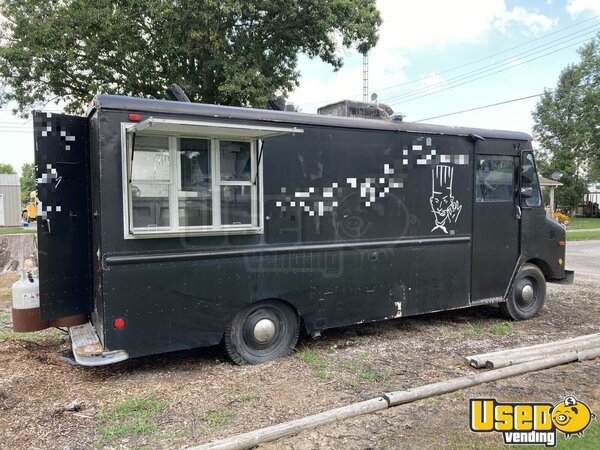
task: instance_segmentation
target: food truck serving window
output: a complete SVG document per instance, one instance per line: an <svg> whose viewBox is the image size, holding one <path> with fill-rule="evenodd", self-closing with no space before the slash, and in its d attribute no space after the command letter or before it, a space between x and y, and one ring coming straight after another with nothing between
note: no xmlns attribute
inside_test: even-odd
<svg viewBox="0 0 600 450"><path fill-rule="evenodd" d="M262 139L288 133L299 133L303 131L296 128L239 126L200 122L185 122L151 118L137 124L123 124L124 147L123 152L125 183L128 191L124 193L125 207L126 238L137 237L156 237L166 235L199 234L262 233L260 182L260 149Z"/></svg>

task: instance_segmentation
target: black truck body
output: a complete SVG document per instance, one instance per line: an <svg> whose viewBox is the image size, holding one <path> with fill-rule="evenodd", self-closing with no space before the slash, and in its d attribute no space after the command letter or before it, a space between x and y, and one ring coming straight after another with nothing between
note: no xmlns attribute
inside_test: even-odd
<svg viewBox="0 0 600 450"><path fill-rule="evenodd" d="M427 125L392 121L327 116L102 95L98 95L85 118L37 112L34 116L38 186L41 315L44 321L79 314L87 314L103 349L90 356L110 363L110 355L120 351L120 359L218 344L237 315L251 305L273 302L288 305L312 335L333 327L505 301L510 297L521 267L535 264L547 280L564 280L564 229L545 215L532 156L531 137L524 133Z"/></svg>

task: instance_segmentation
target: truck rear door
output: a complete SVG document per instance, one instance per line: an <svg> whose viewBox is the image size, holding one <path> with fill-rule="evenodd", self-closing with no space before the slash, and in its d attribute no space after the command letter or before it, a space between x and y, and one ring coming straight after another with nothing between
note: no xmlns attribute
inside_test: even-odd
<svg viewBox="0 0 600 450"><path fill-rule="evenodd" d="M35 155L37 186L39 203L37 208L40 285L40 299L41 319L48 320L91 312L91 279L90 186L89 155L89 123L88 118L43 112L34 112Z"/></svg>

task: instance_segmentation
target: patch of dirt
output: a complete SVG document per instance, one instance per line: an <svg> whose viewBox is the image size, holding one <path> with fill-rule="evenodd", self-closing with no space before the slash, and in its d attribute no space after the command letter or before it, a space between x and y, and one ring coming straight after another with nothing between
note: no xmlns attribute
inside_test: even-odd
<svg viewBox="0 0 600 450"><path fill-rule="evenodd" d="M23 339L10 338L0 342L0 449L49 448L91 448L99 444L97 414L108 405L131 398L141 398L151 394L169 405L155 420L157 431L143 435L116 438L106 446L117 449L147 446L154 449L181 448L279 423L374 397L383 393L443 380L474 372L462 362L465 355L562 339L600 331L600 300L597 285L579 279L573 286L548 285L546 306L536 319L523 322L506 322L496 307L482 307L361 325L326 331L318 342L303 337L295 355L263 365L238 367L228 362L222 349L216 347L130 360L113 366L90 368L68 365L62 357L69 356L68 342L58 333ZM476 435L468 430L468 399L472 397L494 397L501 401L559 401L567 394L576 394L598 413L600 409L600 360L567 365L492 383L329 425L259 447L264 449L371 448L461 448L502 447L500 435ZM64 412L64 405L76 399L83 405L78 412ZM0 315L10 310L9 298L0 293ZM12 279L1 276L0 292L4 292Z"/></svg>

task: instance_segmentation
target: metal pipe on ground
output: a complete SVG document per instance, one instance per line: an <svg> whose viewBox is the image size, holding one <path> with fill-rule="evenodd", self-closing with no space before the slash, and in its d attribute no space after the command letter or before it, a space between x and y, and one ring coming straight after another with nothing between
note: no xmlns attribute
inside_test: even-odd
<svg viewBox="0 0 600 450"><path fill-rule="evenodd" d="M389 407L408 403L434 396L448 393L473 386L573 362L594 359L600 357L600 345L598 348L563 353L547 358L485 372L481 372L454 379L418 387L407 390L387 393L380 397L276 425L191 448L188 450L243 450L268 442L296 434L301 431L314 428L337 421L383 410Z"/></svg>
<svg viewBox="0 0 600 450"><path fill-rule="evenodd" d="M506 357L521 353L546 351L550 349L553 349L550 354L555 354L557 349L561 347L567 347L571 344L575 344L585 341L600 340L600 333L597 333L566 339L559 341L551 342L524 347L493 352L478 354L465 357L465 362L469 365L475 368L483 368L490 357Z"/></svg>

